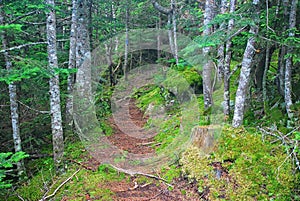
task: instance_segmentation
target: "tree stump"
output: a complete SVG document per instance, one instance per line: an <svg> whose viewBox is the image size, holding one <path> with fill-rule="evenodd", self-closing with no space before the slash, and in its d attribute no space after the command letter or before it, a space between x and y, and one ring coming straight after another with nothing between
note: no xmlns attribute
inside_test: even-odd
<svg viewBox="0 0 300 201"><path fill-rule="evenodd" d="M220 132L218 127L214 126L197 126L193 128L191 133L192 145L193 145L199 148L205 152L205 153L209 153L213 151L216 139L217 134Z"/></svg>

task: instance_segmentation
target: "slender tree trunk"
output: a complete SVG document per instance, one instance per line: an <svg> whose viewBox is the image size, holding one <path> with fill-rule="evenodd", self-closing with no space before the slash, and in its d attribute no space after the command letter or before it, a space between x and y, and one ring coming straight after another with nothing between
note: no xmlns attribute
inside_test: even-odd
<svg viewBox="0 0 300 201"><path fill-rule="evenodd" d="M264 106L264 111L266 112L268 108L267 91L266 85L267 79L267 73L269 69L270 57L270 46L269 42L267 42L266 53L265 61L265 65L262 81L263 100Z"/></svg>
<svg viewBox="0 0 300 201"><path fill-rule="evenodd" d="M14 147L15 152L19 152L22 151L21 140L19 124L19 115L18 111L17 94L17 88L16 84L13 82L11 83L10 83L8 87L9 91L10 105L11 116L12 130L13 137ZM8 52L4 52L5 65L8 72L12 70L12 63L10 59L10 56ZM25 171L23 160L18 162L17 163L17 170L19 178L20 178L24 175ZM2 41L3 49L7 49L8 45L7 36L5 31L2 31L1 36L2 34ZM4 23L4 16L1 9L0 14L0 24L3 25Z"/></svg>
<svg viewBox="0 0 300 201"><path fill-rule="evenodd" d="M238 127L242 125L243 123L244 114L246 97L249 90L250 74L252 64L254 55L255 55L255 49L254 49L256 42L255 36L257 35L258 31L258 27L257 25L253 25L250 29L249 33L253 35L248 40L246 48L243 57L242 66L240 74L239 83L238 88L236 93L235 106L233 121L232 123L233 127ZM260 13L259 10L259 0L253 0L253 6L255 10L256 18L258 18Z"/></svg>
<svg viewBox="0 0 300 201"><path fill-rule="evenodd" d="M291 109L292 103L293 105L292 98L292 85L291 81L292 71L292 59L290 56L286 59L285 70L285 96L286 110L289 118L291 118L293 117L293 113ZM298 0L292 0L291 5L289 21L289 32L288 36L291 38L295 36L295 31L294 29L296 25L296 13ZM288 46L287 49L287 54L292 54L293 50L293 48L292 46Z"/></svg>
<svg viewBox="0 0 300 201"><path fill-rule="evenodd" d="M128 29L129 24L129 3L128 1L130 0L127 0L127 2L125 14L125 45L124 62L123 71L125 80L127 81L128 79L127 75L128 59L128 52L129 40L129 36L128 34L129 28Z"/></svg>
<svg viewBox="0 0 300 201"><path fill-rule="evenodd" d="M217 59L218 57L218 63L217 68L218 66L218 76L217 74L218 81L221 81L224 76L224 61L225 57L224 48L224 44L222 43L218 48L218 54ZM221 0L221 3L220 14L225 14L227 12L228 8L228 0ZM220 29L224 29L225 27L225 23L222 23L220 27Z"/></svg>
<svg viewBox="0 0 300 201"><path fill-rule="evenodd" d="M232 52L231 48L232 46L232 40L228 40L226 43L226 51L224 65L224 114L226 118L230 115L230 68ZM236 0L230 0L230 13L231 13L235 12L236 2ZM230 19L228 25L228 32L230 33L232 30L234 26L234 19Z"/></svg>
<svg viewBox="0 0 300 201"><path fill-rule="evenodd" d="M69 59L68 65L68 69L72 69L76 68L76 19L76 12L77 7L76 0L72 0L72 17L71 21L70 40ZM75 78L74 74L70 74L68 75L67 84L67 88L68 96L66 102L66 123L71 126L73 123L73 86L75 82Z"/></svg>
<svg viewBox="0 0 300 201"><path fill-rule="evenodd" d="M285 92L284 90L285 86L285 60L284 58L287 52L287 48L285 45L281 45L279 53L278 62L278 72L277 70L278 75L277 80L277 85L278 91L284 98ZM289 0L283 0L283 2L282 6L284 11L283 10L284 19L283 23L282 32L285 32L287 28L287 23L288 23L286 19L287 19L289 18L288 14ZM277 7L279 7L278 5Z"/></svg>
<svg viewBox="0 0 300 201"><path fill-rule="evenodd" d="M90 48L93 49L93 0L89 0L88 5L88 28L89 34L90 44Z"/></svg>
<svg viewBox="0 0 300 201"><path fill-rule="evenodd" d="M91 104L92 98L92 88L91 65L91 56L90 43L88 27L88 23L89 21L88 16L88 12L89 0L77 0L78 7L77 10L77 14L76 37L76 65L77 69L76 78L76 91L79 93L80 97L84 98L83 103ZM78 105L79 109L76 110L82 109L83 105Z"/></svg>
<svg viewBox="0 0 300 201"><path fill-rule="evenodd" d="M203 55L207 58L204 58L208 60L206 62L203 66L203 70L202 74L203 80L203 89L204 101L204 105L205 109L207 109L211 107L213 102L212 97L212 90L213 92L211 80L213 65L212 61L208 58L209 56L209 52L211 51L211 47L206 47L204 48L203 49ZM213 18L214 12L214 4L215 4L214 0L206 0L205 4L204 21L204 26L207 26L210 22ZM205 36L209 36L212 32L211 28L210 27L206 27L204 30L203 35Z"/></svg>
<svg viewBox="0 0 300 201"><path fill-rule="evenodd" d="M161 42L160 33L162 21L161 18L161 14L159 11L158 15L157 30L158 31L157 38L157 60L159 60L161 56L161 50L160 52L161 46Z"/></svg>
<svg viewBox="0 0 300 201"><path fill-rule="evenodd" d="M50 89L49 94L50 92L50 105L51 119L53 147L54 163L55 163L56 171L60 173L64 171L63 159L64 147L63 134L62 123L61 112L60 99L59 76L55 72L55 68L59 68L58 67L56 40L56 24L55 9L54 11L55 5L54 0L47 0L48 7L49 11L47 14L47 18L46 25L47 29L48 53L49 68L51 73L51 76L49 81Z"/></svg>
<svg viewBox="0 0 300 201"><path fill-rule="evenodd" d="M172 15L170 14L168 14L168 19L167 23L168 29L168 36L169 40L170 50L173 56L175 57L174 44L172 34L171 25L171 21Z"/></svg>
<svg viewBox="0 0 300 201"><path fill-rule="evenodd" d="M176 17L176 2L175 0L171 0L171 7L172 11L171 13L172 17L173 29L174 47L174 56L176 61L176 65L178 65L179 62L178 53L177 36L177 32Z"/></svg>

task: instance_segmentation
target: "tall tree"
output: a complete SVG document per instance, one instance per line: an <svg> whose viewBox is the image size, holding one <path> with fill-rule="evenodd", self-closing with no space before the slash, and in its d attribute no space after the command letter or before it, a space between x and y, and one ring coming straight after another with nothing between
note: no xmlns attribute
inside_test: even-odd
<svg viewBox="0 0 300 201"><path fill-rule="evenodd" d="M225 47L226 53L225 52L224 67L224 114L225 116L229 116L230 114L230 68L232 53L232 41L230 38L226 43ZM229 11L231 14L236 11L235 10L236 4L236 0L230 0L230 7ZM228 30L229 34L233 29L234 25L234 19L230 19L228 23Z"/></svg>
<svg viewBox="0 0 300 201"><path fill-rule="evenodd" d="M285 96L286 110L289 118L292 118L293 114L291 109L292 103L293 105L292 98L292 84L291 80L292 72L292 57L289 55L293 53L293 48L292 46L288 46L287 51L288 58L286 59L285 68L285 80L284 78L285 84ZM289 35L288 33L289 38L295 37L295 30L294 30L296 23L296 13L298 0L292 0L291 5L289 20Z"/></svg>
<svg viewBox="0 0 300 201"><path fill-rule="evenodd" d="M205 57L206 61L203 66L202 76L203 78L203 85L204 105L205 109L207 109L211 107L213 103L212 96L212 87L211 78L212 74L213 66L212 60L209 58L209 54L211 50L211 47L204 47L203 50L203 54L206 58ZM203 36L208 37L212 32L212 27L208 25L212 20L214 16L214 11L215 1L213 0L206 0L205 3L204 19L204 23L203 23L205 28L203 32Z"/></svg>
<svg viewBox="0 0 300 201"><path fill-rule="evenodd" d="M8 86L9 92L10 107L11 117L12 130L13 136L14 148L15 152L19 152L22 151L21 140L19 124L19 119L17 93L17 86L15 82L11 82ZM12 64L10 55L8 51L5 51L4 54L5 64L7 71L11 71L12 69ZM2 31L1 35L2 37L2 45L4 50L8 48L8 44L7 35L6 31ZM25 171L23 161L19 161L18 163L17 161L17 166L18 176L22 176ZM0 23L3 27L4 25L4 14L2 8L0 11Z"/></svg>
<svg viewBox="0 0 300 201"><path fill-rule="evenodd" d="M72 69L76 68L76 24L77 18L76 20L77 12L77 4L76 0L72 0L72 16L71 20L70 37L69 59L68 64L68 69ZM73 119L73 86L75 81L75 77L73 73L68 75L67 84L67 88L68 96L66 102L66 121L67 125L72 125Z"/></svg>
<svg viewBox="0 0 300 201"><path fill-rule="evenodd" d="M222 43L218 48L218 66L217 64L218 70L218 76L217 76L219 81L221 80L224 74L224 61L225 57L224 50L224 44ZM227 12L228 8L228 0L221 0L220 10L220 14L225 14ZM220 25L220 29L225 29L225 22L224 22Z"/></svg>
<svg viewBox="0 0 300 201"><path fill-rule="evenodd" d="M60 98L59 75L55 71L58 67L57 51L56 42L57 42L56 37L56 24L55 5L54 0L47 0L46 2L48 6L47 18L46 22L47 42L48 42L47 46L50 76L49 84L50 88L49 92L50 94L50 103L51 123L52 131L53 149L54 161L56 169L58 173L64 172L63 156L64 152L64 146L63 133L61 111Z"/></svg>
<svg viewBox="0 0 300 201"><path fill-rule="evenodd" d="M255 55L256 36L258 33L258 22L260 13L259 4L259 0L253 0L254 17L255 21L254 25L252 25L249 32L251 35L248 40L246 48L244 52L242 63L242 67L241 69L238 88L236 94L235 105L233 121L232 123L233 127L238 127L242 125L244 116L245 104L246 98L249 91L250 73L254 55Z"/></svg>

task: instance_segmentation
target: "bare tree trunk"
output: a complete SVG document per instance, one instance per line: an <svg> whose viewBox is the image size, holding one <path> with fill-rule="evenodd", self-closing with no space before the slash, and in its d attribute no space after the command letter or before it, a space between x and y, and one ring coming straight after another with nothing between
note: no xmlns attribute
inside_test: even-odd
<svg viewBox="0 0 300 201"><path fill-rule="evenodd" d="M77 9L76 44L76 66L78 70L76 74L76 89L80 96L84 99L82 103L90 104L92 100L92 88L91 65L91 55L89 35L88 26L88 10L89 0L77 0L78 7ZM81 110L83 106L85 105L79 105L76 103Z"/></svg>
<svg viewBox="0 0 300 201"><path fill-rule="evenodd" d="M173 29L174 47L174 56L176 61L176 65L178 65L179 61L178 56L178 51L177 38L177 34L176 30L177 32L176 17L176 2L175 0L171 0L171 7L172 11L171 13L172 17Z"/></svg>
<svg viewBox="0 0 300 201"><path fill-rule="evenodd" d="M224 64L224 114L226 118L230 115L230 67L232 51L231 49L232 43L231 39L226 42L225 50L226 49ZM229 12L232 13L235 11L236 1L237 0L230 0L230 7ZM230 19L228 23L228 32L230 33L234 26L234 19Z"/></svg>
<svg viewBox="0 0 300 201"><path fill-rule="evenodd" d="M285 96L286 110L289 118L291 118L293 117L293 113L291 109L292 103L293 105L292 98L292 85L291 81L292 71L292 59L290 56L286 59L285 72ZM298 0L292 0L291 5L289 21L289 33L288 35L290 38L295 36L295 31L294 29L296 25L296 13ZM292 46L288 46L287 49L287 55L292 54L293 50L293 48Z"/></svg>
<svg viewBox="0 0 300 201"><path fill-rule="evenodd" d="M173 40L171 26L171 14L168 14L168 19L167 23L168 29L168 34L170 49L173 56L175 57L174 45Z"/></svg>
<svg viewBox="0 0 300 201"><path fill-rule="evenodd" d="M161 18L161 14L159 11L158 15L158 19L159 17L157 24L158 35L157 36L157 59L159 60L161 56L161 52L160 50L161 46L161 42L160 33L162 21Z"/></svg>
<svg viewBox="0 0 300 201"><path fill-rule="evenodd" d="M269 69L270 57L270 46L269 42L267 42L266 53L265 62L265 66L263 74L262 83L263 96L264 110L266 112L268 108L267 93L266 85L267 79L267 73Z"/></svg>
<svg viewBox="0 0 300 201"><path fill-rule="evenodd" d="M8 87L9 91L10 105L11 116L12 130L13 137L14 147L15 152L19 152L22 151L21 140L19 124L19 115L18 111L17 94L17 88L16 84L13 82L11 83L10 83ZM5 64L7 71L11 71L12 69L12 62L11 62L9 53L6 51L4 54ZM20 178L24 175L25 171L23 160L18 162L17 163L17 170L19 178ZM2 41L3 49L7 49L8 47L8 43L6 33L5 31L2 31L1 36L2 34ZM0 14L0 24L3 25L4 23L4 16L1 9Z"/></svg>
<svg viewBox="0 0 300 201"><path fill-rule="evenodd" d="M76 11L77 7L76 0L72 0L72 17L71 21L70 40L69 59L68 65L68 69L72 69L76 68L76 19ZM66 123L71 126L73 123L73 86L75 82L75 78L74 74L70 74L68 75L67 84L67 88L68 96L66 102Z"/></svg>
<svg viewBox="0 0 300 201"><path fill-rule="evenodd" d="M218 81L221 81L224 75L224 61L225 57L224 50L224 44L222 43L218 48L218 57L217 55L218 61L218 66L217 64L218 70L218 76L217 74ZM221 0L221 3L220 14L225 14L227 12L228 8L228 0ZM220 27L220 29L224 29L225 27L225 23L222 23Z"/></svg>
<svg viewBox="0 0 300 201"><path fill-rule="evenodd" d="M203 49L203 54L206 58L204 59L208 59L204 65L203 66L203 70L202 74L203 80L203 89L204 101L204 105L205 109L207 109L211 107L213 102L212 97L212 85L211 80L213 64L211 60L207 57L209 57L209 53L211 49L211 47L206 47L204 48ZM214 4L215 4L214 0L206 0L205 4L204 21L204 26L207 26L210 22L213 18L214 12ZM205 36L209 36L212 32L211 28L210 27L206 27L204 30L203 35Z"/></svg>
<svg viewBox="0 0 300 201"><path fill-rule="evenodd" d="M64 147L63 134L62 123L61 112L60 99L59 76L55 72L55 68L59 68L58 67L56 40L56 24L55 9L54 11L55 5L54 0L47 0L48 7L49 11L47 14L47 19L46 24L47 30L47 34L48 48L47 46L48 54L49 67L51 75L49 82L50 88L49 94L50 92L50 102L51 122L52 130L53 150L54 160L56 171L60 173L64 171L63 159Z"/></svg>
<svg viewBox="0 0 300 201"><path fill-rule="evenodd" d="M125 45L124 62L123 71L125 80L127 81L128 79L127 74L128 58L128 54L129 38L128 33L129 29L128 31L129 27L128 29L129 23L129 5L128 0L127 1L127 2L125 14Z"/></svg>
<svg viewBox="0 0 300 201"><path fill-rule="evenodd" d="M285 86L284 78L285 80L285 60L284 58L286 54L287 48L285 45L281 45L278 60L278 72L277 70L278 75L277 80L277 85L278 91L284 98L285 93L284 90ZM284 12L284 19L288 19L288 14L289 0L283 0L283 4L282 5ZM285 32L287 28L287 20L284 20L283 25L282 32ZM278 5L277 7L279 7Z"/></svg>
<svg viewBox="0 0 300 201"><path fill-rule="evenodd" d="M249 33L253 35L248 40L246 48L243 57L242 66L240 74L239 83L238 88L236 93L235 106L233 121L232 123L233 127L238 127L242 125L243 123L244 114L246 97L249 90L250 74L252 64L254 55L255 55L255 50L254 48L256 43L255 38L258 32L258 27L257 25L253 25L250 29ZM260 12L259 11L259 0L253 0L253 6L256 11L255 10L256 17L259 17Z"/></svg>
<svg viewBox="0 0 300 201"><path fill-rule="evenodd" d="M228 40L226 43L226 51L224 65L224 114L226 118L230 115L230 68L232 52L231 48L232 46L232 40ZM236 0L230 0L230 13L231 13L235 12L236 2ZM230 33L234 26L234 19L230 19L228 25L228 32Z"/></svg>

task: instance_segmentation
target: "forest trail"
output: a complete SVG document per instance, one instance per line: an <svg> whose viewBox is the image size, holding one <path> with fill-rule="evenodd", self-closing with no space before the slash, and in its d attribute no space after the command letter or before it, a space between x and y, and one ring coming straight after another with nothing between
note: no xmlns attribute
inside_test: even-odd
<svg viewBox="0 0 300 201"><path fill-rule="evenodd" d="M173 187L172 191L166 183L151 178L141 181L140 176L128 176L121 181L115 181L99 184L99 188L109 189L114 193L113 200L120 201L165 201L184 200L195 201L200 200L200 196L199 196L196 183L191 183L185 178L178 178L170 183ZM113 129L113 134L107 138L119 148L135 154L141 154L154 153L155 150L151 147L151 143L154 137L145 139L135 138L124 133L125 129L132 130L132 128L126 128L127 123L130 121L140 127L136 134L140 136L150 134L142 127L146 124L147 120L143 113L136 105L134 100L130 98L129 105L129 112L126 114L121 114L126 110L121 108L118 115L121 115L121 123L118 119L118 124L123 123L121 130L112 118L109 119L109 123ZM90 160L88 166L94 166L100 164ZM153 175L160 175L154 172ZM130 119L128 119L128 114Z"/></svg>

